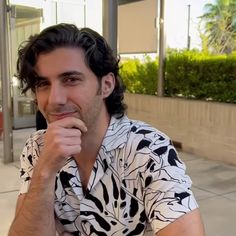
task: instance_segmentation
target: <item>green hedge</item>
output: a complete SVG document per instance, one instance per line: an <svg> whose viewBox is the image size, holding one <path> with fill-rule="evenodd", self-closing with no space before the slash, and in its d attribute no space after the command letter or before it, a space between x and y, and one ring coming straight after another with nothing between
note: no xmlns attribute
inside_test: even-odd
<svg viewBox="0 0 236 236"><path fill-rule="evenodd" d="M152 61L150 57L145 57L143 62L138 59L128 59L121 63L121 67L120 74L126 86L128 92L132 93L147 94L156 94L157 88L157 77L158 65L157 60L153 60Z"/></svg>
<svg viewBox="0 0 236 236"><path fill-rule="evenodd" d="M167 96L182 96L184 97L225 102L236 102L236 55L234 54L229 56L223 55L215 56L211 56L189 51L187 51L180 53L171 53L167 58L166 64L165 87L165 91Z"/></svg>
<svg viewBox="0 0 236 236"><path fill-rule="evenodd" d="M177 51L169 53L166 60L165 73L165 92L166 96L177 97L195 98L196 99L209 100L234 103L236 102L236 54L213 56L206 55L193 51L175 52ZM157 90L157 82L158 68L157 60L152 60L147 56L142 63L139 59L130 59L122 62L121 67L121 75L127 87L128 92L155 95Z"/></svg>

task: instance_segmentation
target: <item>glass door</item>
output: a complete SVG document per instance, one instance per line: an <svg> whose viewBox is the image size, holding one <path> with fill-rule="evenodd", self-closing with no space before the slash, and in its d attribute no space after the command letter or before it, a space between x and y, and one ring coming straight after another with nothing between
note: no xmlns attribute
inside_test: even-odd
<svg viewBox="0 0 236 236"><path fill-rule="evenodd" d="M40 27L42 15L42 9L25 6L15 5L11 5L11 22L10 26L11 38L11 53L12 63L11 67L12 75L14 75L16 70L17 52L20 45L23 41L27 40L29 36L40 32ZM25 96L21 92L20 87L16 77L13 76L12 81L12 93L13 99L12 97L13 105L13 126L15 129L20 128L32 127L35 126L35 119L36 107L33 94L29 91Z"/></svg>

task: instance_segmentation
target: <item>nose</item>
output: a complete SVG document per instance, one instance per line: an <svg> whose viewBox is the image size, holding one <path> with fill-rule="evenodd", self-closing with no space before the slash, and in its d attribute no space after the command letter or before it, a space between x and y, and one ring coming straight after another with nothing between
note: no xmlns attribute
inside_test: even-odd
<svg viewBox="0 0 236 236"><path fill-rule="evenodd" d="M67 95L66 91L64 87L59 84L61 83L52 83L50 87L50 90L48 99L48 103L51 105L64 105L66 103L67 99Z"/></svg>

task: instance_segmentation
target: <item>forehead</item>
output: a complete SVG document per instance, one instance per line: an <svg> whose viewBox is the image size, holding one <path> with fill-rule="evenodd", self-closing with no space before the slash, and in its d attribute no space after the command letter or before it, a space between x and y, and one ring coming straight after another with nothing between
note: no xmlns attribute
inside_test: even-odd
<svg viewBox="0 0 236 236"><path fill-rule="evenodd" d="M36 73L43 76L52 75L65 72L65 71L78 70L83 72L87 72L91 71L86 64L84 51L80 48L74 48L62 47L53 50L49 52L39 54L37 62L35 66Z"/></svg>

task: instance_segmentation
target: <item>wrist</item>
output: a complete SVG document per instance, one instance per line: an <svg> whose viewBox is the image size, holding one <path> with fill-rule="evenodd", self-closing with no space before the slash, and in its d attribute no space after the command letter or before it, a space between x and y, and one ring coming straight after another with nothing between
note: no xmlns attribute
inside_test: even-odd
<svg viewBox="0 0 236 236"><path fill-rule="evenodd" d="M55 171L52 169L46 166L42 166L38 165L34 168L33 176L32 177L32 181L33 179L35 180L39 183L37 184L47 184L47 185L51 183L55 184L56 174L57 176L57 171Z"/></svg>

